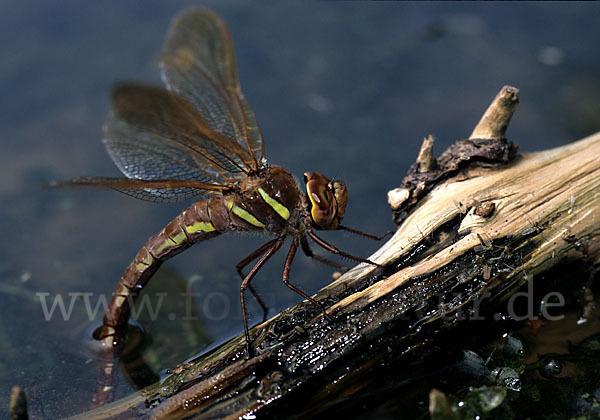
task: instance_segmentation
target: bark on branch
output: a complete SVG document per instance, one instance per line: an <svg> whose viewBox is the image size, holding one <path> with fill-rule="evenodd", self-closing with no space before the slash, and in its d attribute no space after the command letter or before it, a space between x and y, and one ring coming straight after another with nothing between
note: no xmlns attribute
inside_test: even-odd
<svg viewBox="0 0 600 420"><path fill-rule="evenodd" d="M246 414L280 413L286 405L297 414L313 415L328 406L324 402L336 395L357 396L369 383L367 371L382 361L397 367L436 341L437 337L458 327L471 326L468 317L449 317L457 313L469 314L480 296L491 296L480 304L478 316L501 311L503 301L529 279L544 281L539 275L569 261L584 259L594 264L600 263L600 133L560 148L516 156L516 147L503 137L517 103L519 90L505 86L494 100L468 139L459 141L435 160L432 154L432 139L427 139L419 158L397 191L394 207L399 226L394 236L370 258L385 268L359 265L317 293L314 298L328 306L333 322L327 322L318 309L306 302L299 303L252 329L254 357L244 359L244 336L239 336L182 367L163 381L123 400L82 415L86 419L130 418L133 412L137 418L237 418Z"/></svg>

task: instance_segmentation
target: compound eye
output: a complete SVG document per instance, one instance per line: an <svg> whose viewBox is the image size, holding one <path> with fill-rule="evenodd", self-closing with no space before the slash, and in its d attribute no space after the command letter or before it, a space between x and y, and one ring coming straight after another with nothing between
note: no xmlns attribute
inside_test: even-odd
<svg viewBox="0 0 600 420"><path fill-rule="evenodd" d="M345 210L347 202L347 190L346 186L343 182L339 181L333 181L332 184L332 188L336 203L337 206L336 211L336 217L339 224L342 220L345 214Z"/></svg>
<svg viewBox="0 0 600 420"><path fill-rule="evenodd" d="M304 173L307 195L311 206L310 210L311 218L315 226L320 229L334 229L338 226L332 226L334 220L336 216L337 206L335 195L331 188L330 182L327 178L320 174L312 172Z"/></svg>

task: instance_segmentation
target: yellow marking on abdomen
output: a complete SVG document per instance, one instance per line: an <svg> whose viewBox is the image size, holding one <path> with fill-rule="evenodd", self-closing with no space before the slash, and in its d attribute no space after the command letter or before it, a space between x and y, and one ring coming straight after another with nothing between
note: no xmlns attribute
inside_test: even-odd
<svg viewBox="0 0 600 420"><path fill-rule="evenodd" d="M153 251L155 255L160 254L166 249L175 246L173 245L177 245L171 238L167 238L161 245L153 250Z"/></svg>
<svg viewBox="0 0 600 420"><path fill-rule="evenodd" d="M182 230L176 235L171 238L171 237L167 236L167 239L157 248L155 250L156 253L162 253L165 249L170 248L176 247L180 245L187 239L186 235Z"/></svg>
<svg viewBox="0 0 600 420"><path fill-rule="evenodd" d="M171 238L174 243L178 245L184 242L187 238L186 233L182 231L176 235L172 238Z"/></svg>
<svg viewBox="0 0 600 420"><path fill-rule="evenodd" d="M284 220L288 220L290 213L288 209L283 205L279 202L268 195L262 188L258 188L259 193L265 202L275 210Z"/></svg>
<svg viewBox="0 0 600 420"><path fill-rule="evenodd" d="M245 210L236 205L232 201L228 201L226 204L227 208L231 210L233 213L247 222L255 226L260 228L264 228L266 226L251 214Z"/></svg>
<svg viewBox="0 0 600 420"><path fill-rule="evenodd" d="M139 260L141 265L142 264L148 266L152 265L154 261L154 257L148 252L146 248L143 248L144 253L145 253L144 257L140 260ZM140 253L142 252L141 250Z"/></svg>
<svg viewBox="0 0 600 420"><path fill-rule="evenodd" d="M216 230L213 225L209 222L198 221L193 224L185 227L187 233L191 234L196 233L200 231L205 232L211 232Z"/></svg>

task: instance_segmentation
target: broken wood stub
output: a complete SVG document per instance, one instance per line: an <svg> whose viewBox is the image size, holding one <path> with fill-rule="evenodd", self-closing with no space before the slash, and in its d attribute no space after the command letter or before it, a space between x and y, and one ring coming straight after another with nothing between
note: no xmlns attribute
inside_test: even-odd
<svg viewBox="0 0 600 420"><path fill-rule="evenodd" d="M509 86L504 86L494 99L482 117L470 136L469 139L501 139L505 137L505 133L511 119L518 103L519 89Z"/></svg>
<svg viewBox="0 0 600 420"><path fill-rule="evenodd" d="M468 139L459 140L445 151L437 158L433 159L433 136L424 139L417 161L410 168L400 187L393 190L388 194L388 201L394 212L394 222L399 225L419 201L423 197L436 186L453 176L466 167L472 168L478 166L487 167L502 166L512 161L517 153L518 147L504 137L508 125L518 103L518 89L505 85L485 113Z"/></svg>

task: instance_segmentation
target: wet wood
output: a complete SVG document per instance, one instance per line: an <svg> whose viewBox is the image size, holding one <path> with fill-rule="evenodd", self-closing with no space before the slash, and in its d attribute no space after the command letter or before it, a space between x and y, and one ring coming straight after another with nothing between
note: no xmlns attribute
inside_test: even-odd
<svg viewBox="0 0 600 420"><path fill-rule="evenodd" d="M377 380L371 372L383 363L389 368L406 369L406 361L419 355L443 335L460 328L478 330L497 313L507 314L506 300L529 280L543 286L545 274L575 260L597 265L600 261L600 133L560 148L516 156L516 148L503 137L518 100L518 90L504 87L467 140L461 140L434 161L424 155L414 174L431 174L417 195L403 183L408 198L396 208L404 213L395 235L369 259L385 267L360 264L316 294L314 298L327 306L332 322L324 319L319 308L304 301L251 329L253 357L244 358L244 335L237 337L179 369L161 383L108 406L83 414L81 418L141 418L236 418L246 415L308 416L325 413L330 407L327 403L343 395L345 399L357 398Z"/></svg>

